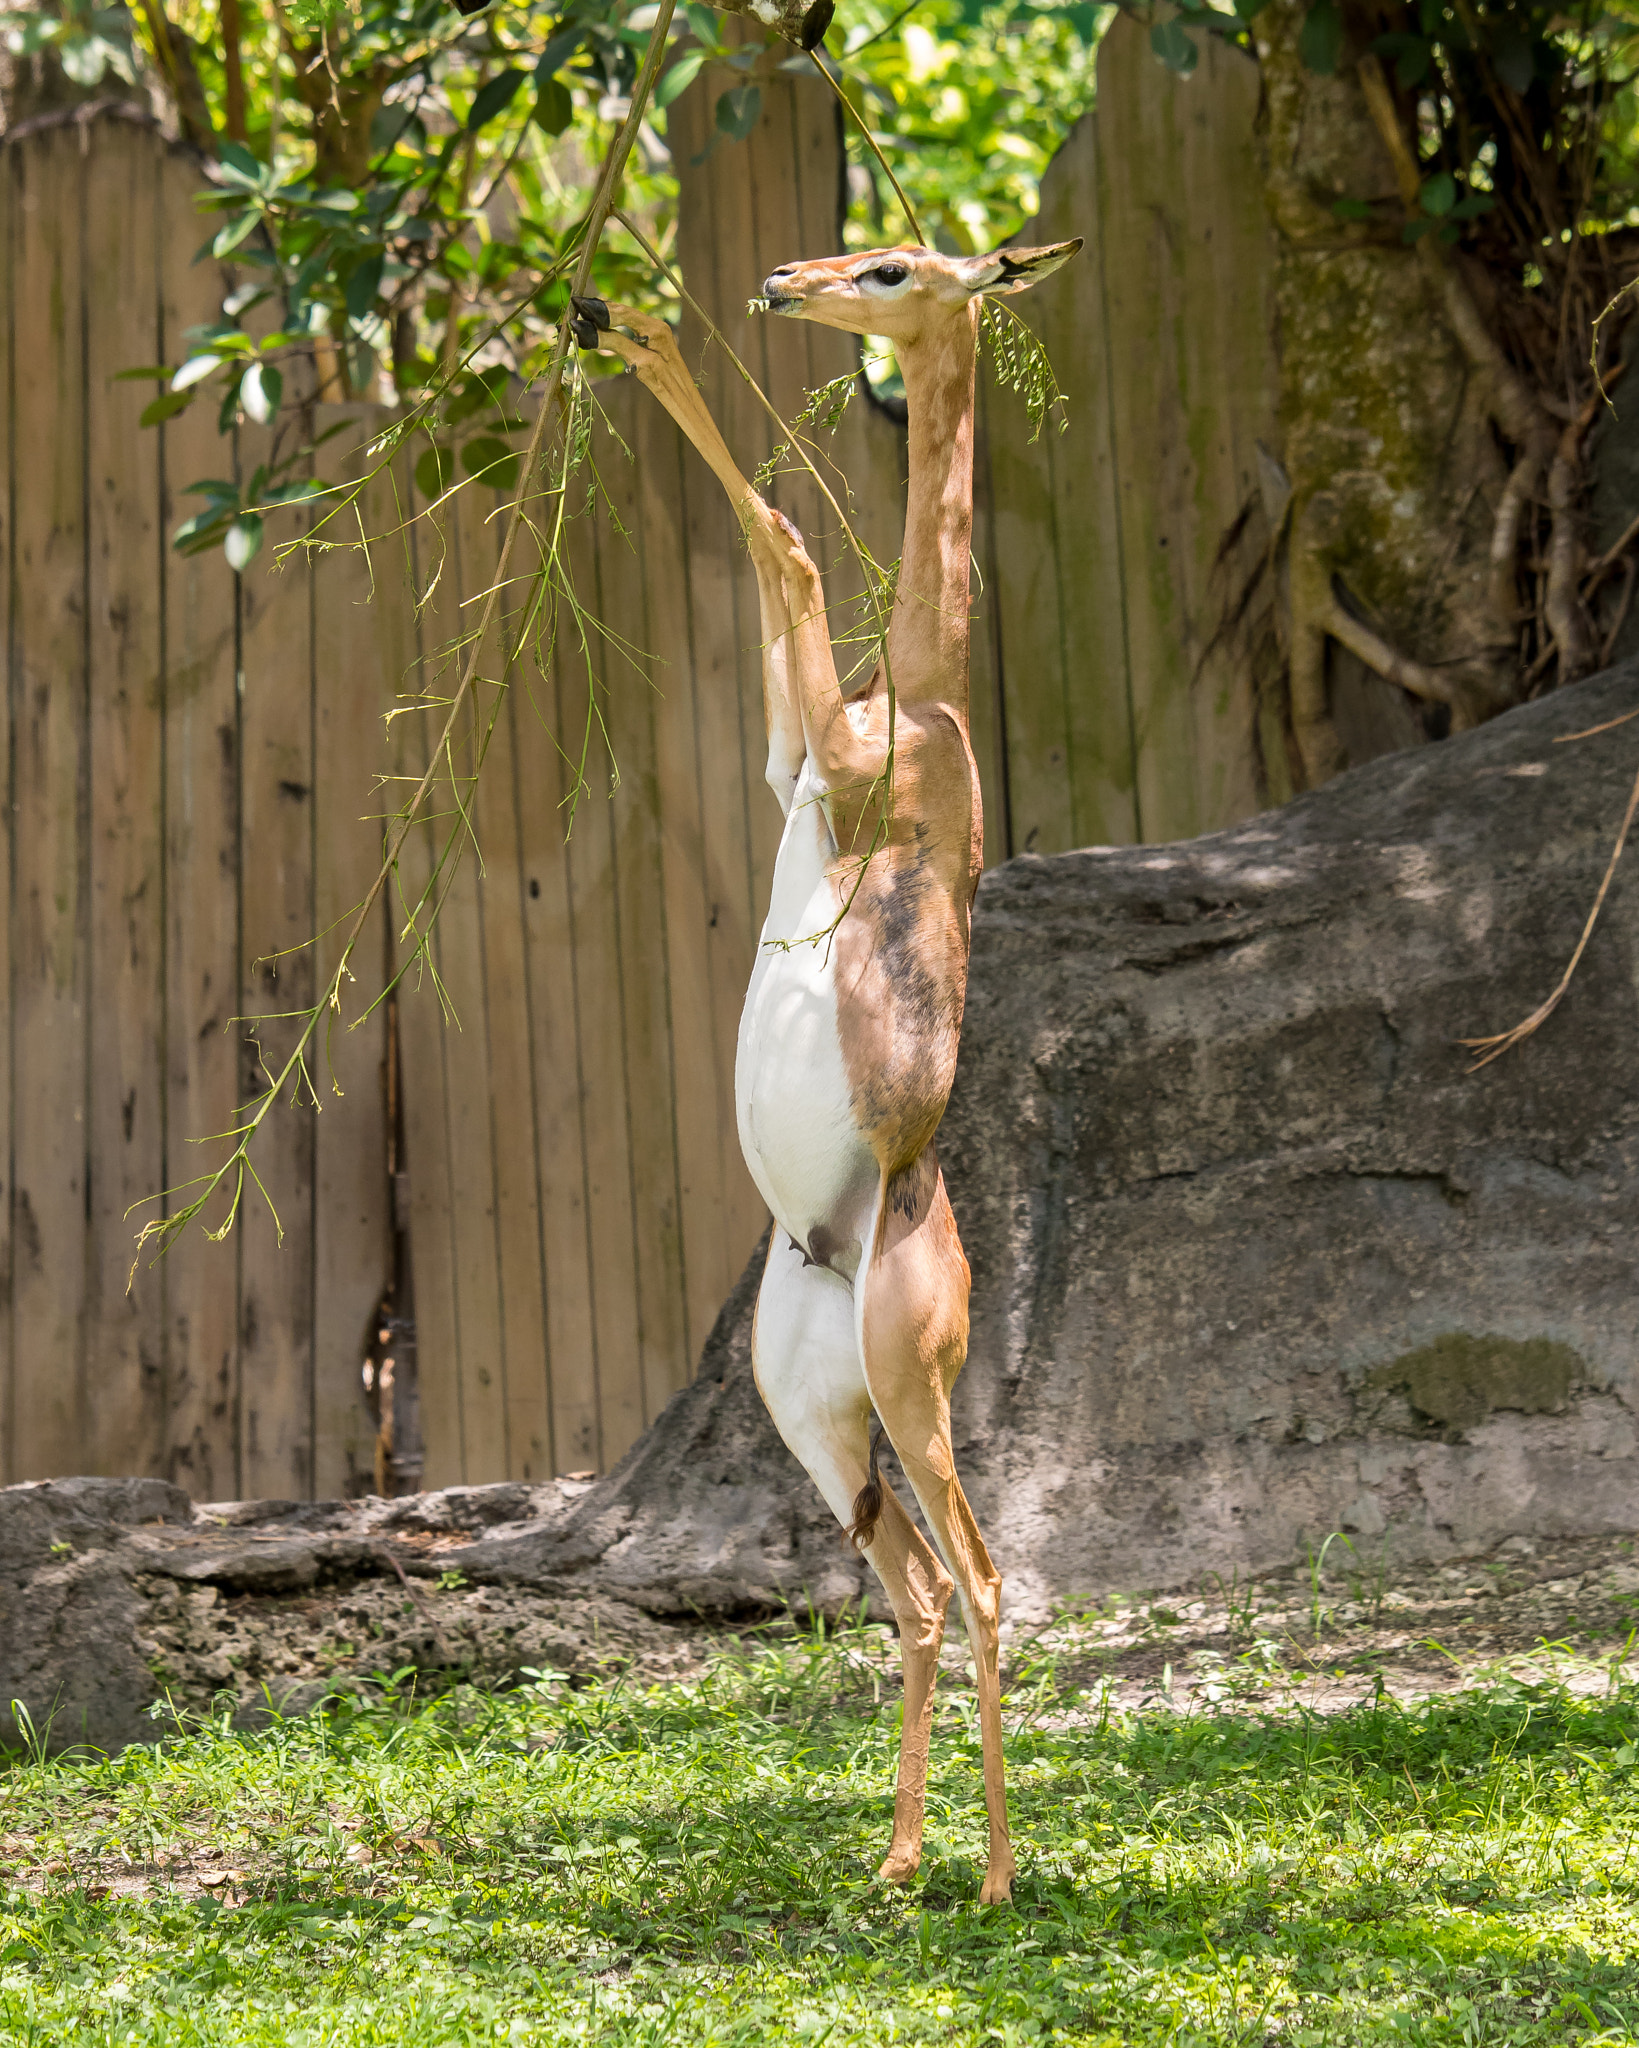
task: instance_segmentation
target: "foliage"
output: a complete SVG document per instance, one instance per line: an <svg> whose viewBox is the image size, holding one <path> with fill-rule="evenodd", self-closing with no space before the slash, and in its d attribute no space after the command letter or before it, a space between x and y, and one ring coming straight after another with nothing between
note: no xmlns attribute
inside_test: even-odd
<svg viewBox="0 0 1639 2048"><path fill-rule="evenodd" d="M939 1696L924 1872L905 1892L870 1880L888 1831L899 1708L881 1629L767 1635L719 1655L696 1683L650 1689L613 1679L573 1688L543 1673L501 1698L461 1691L421 1704L398 1675L324 1715L243 1733L228 1718L116 1760L16 1761L0 1778L0 1831L14 1875L0 1882L0 2032L9 2043L282 2048L515 2041L702 2044L1063 2043L1532 2044L1630 2041L1639 2018L1633 1838L1639 1819L1639 1694L1623 1684L1591 1695L1533 1673L1407 1708L1389 1699L1333 1717L1225 1706L1207 1713L1117 1712L1081 1660L1027 1647L1012 1677L1008 1746L1021 1874L1014 1909L975 1906L984 1827L972 1694L950 1685Z"/></svg>
<svg viewBox="0 0 1639 2048"><path fill-rule="evenodd" d="M928 239L969 254L992 247L1016 232L1036 210L1039 178L1074 122L1092 102L1096 44L1116 8L1073 0L928 0L909 8L882 0L855 0L846 13L846 35L830 37L845 90L908 191ZM910 238L909 224L868 149L853 135L849 241L855 247Z"/></svg>
<svg viewBox="0 0 1639 2048"><path fill-rule="evenodd" d="M272 449L253 490L207 495L207 514L184 521L176 545L189 550L233 540L240 567L255 553L265 512L298 496L308 450L298 413L311 396L422 402L451 474L501 463L513 439L492 371L527 381L538 374L566 307L565 261L582 227L592 166L632 81L654 9L635 0L494 6L465 18L438 0L299 0L231 12L216 0L141 0L134 43L125 10L59 0L13 16L12 48L53 47L79 82L146 71L164 82L214 164L204 206L218 221L201 250L241 273L217 324L189 335L185 359L147 372L165 385L143 417L154 426L198 401L213 404L224 433L245 422L271 427ZM863 0L830 35L843 88L903 177L913 178L928 232L969 251L1005 238L1031 210L1046 158L1090 97L1096 33L1111 9L1053 0L930 0L906 11ZM716 147L734 145L756 125L769 66L812 71L812 60L699 4L683 9L623 203L665 254L674 233L675 182L664 144L665 108L702 75L716 94ZM614 227L596 253L598 293L664 309L676 303L665 277ZM896 238L909 231L871 149L856 135L851 242Z"/></svg>
<svg viewBox="0 0 1639 2048"><path fill-rule="evenodd" d="M1413 102L1421 179L1416 207L1401 229L1407 244L1431 233L1447 245L1465 241L1519 268L1575 259L1564 254L1574 237L1639 216L1639 21L1632 8L1584 4L1567 8L1544 0L1393 0L1365 7L1356 0L1313 0L1304 17L1299 46L1304 63L1317 75L1329 76L1367 52L1388 68L1397 91ZM1270 0L1233 0L1232 12L1203 0L1178 0L1177 12L1151 21L1151 43L1159 60L1186 75L1196 67L1201 34L1221 34L1251 47L1254 27ZM1338 204L1339 219L1370 219L1371 209L1356 200ZM1152 18L1156 10L1138 0L1122 0L1129 10Z"/></svg>

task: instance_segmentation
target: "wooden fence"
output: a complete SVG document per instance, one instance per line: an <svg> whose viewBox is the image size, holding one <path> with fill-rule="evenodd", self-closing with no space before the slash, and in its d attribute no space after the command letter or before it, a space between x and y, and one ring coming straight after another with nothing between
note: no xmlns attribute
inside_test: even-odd
<svg viewBox="0 0 1639 2048"><path fill-rule="evenodd" d="M447 1027L430 990L332 1040L338 1099L320 1065L321 1111L282 1109L256 1144L284 1241L257 1200L224 1245L194 1235L126 1292L135 1202L192 1175L255 1085L256 1041L229 1021L310 1003L380 855L378 774L419 773L430 737L413 692L438 686L438 652L493 577L499 525L474 491L372 555L263 556L244 577L169 548L183 487L226 459L206 408L139 432L148 387L115 372L180 357L184 329L215 317L224 275L199 263L198 167L137 121L105 116L13 137L0 152L0 444L8 701L1 1000L0 1480L79 1472L166 1472L201 1497L339 1494L371 1483L374 1429L359 1374L385 1289L413 1281L428 1484L608 1467L677 1390L765 1219L738 1152L731 1088L735 1027L768 888L779 814L765 788L755 589L723 495L634 382L601 387L632 458L600 450L620 520L576 524L576 587L649 658L556 656L547 675L510 677L476 804L477 858L460 864L432 954L460 1024ZM1048 174L1037 240L1081 232L1089 250L1021 312L1040 323L1071 401L1069 432L1032 444L1015 398L982 392L973 725L987 800L986 854L1183 835L1233 820L1263 800L1256 704L1222 621L1224 538L1254 496L1254 435L1271 432L1270 259L1253 150L1254 70L1209 42L1197 79L1178 82L1119 24L1100 53L1100 100ZM691 91L672 110L685 276L785 413L855 360L845 336L745 317L745 297L776 262L838 246L841 137L824 93L776 76L751 141L708 153L710 103ZM877 408L853 404L835 449L873 547L894 554L903 501L903 435ZM773 441L767 416L684 323L715 411L749 471ZM569 754L594 694L605 724L568 837ZM787 479L776 496L829 559L839 552L815 490ZM383 905L347 1013L358 1017L396 958ZM393 476L370 485L365 527L394 530ZM332 448L361 446L384 417L360 406ZM429 826L405 857L412 891L437 857ZM257 1030L272 1058L288 1027Z"/></svg>

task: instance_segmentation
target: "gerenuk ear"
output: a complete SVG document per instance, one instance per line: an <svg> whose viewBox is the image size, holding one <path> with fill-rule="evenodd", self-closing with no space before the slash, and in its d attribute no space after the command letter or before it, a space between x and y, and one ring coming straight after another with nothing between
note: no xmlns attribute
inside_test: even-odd
<svg viewBox="0 0 1639 2048"><path fill-rule="evenodd" d="M966 268L970 290L991 295L1011 295L1027 289L1053 273L1078 252L1083 245L1082 238L1037 248L1008 248L968 260Z"/></svg>

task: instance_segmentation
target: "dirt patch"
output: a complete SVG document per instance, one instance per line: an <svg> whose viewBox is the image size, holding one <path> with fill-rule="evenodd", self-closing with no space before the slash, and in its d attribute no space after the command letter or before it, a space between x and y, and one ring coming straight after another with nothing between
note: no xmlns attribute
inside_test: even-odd
<svg viewBox="0 0 1639 2048"><path fill-rule="evenodd" d="M1242 1582L1213 1575L1185 1592L1109 1600L1068 1615L1042 1632L1016 1631L1007 1647L1012 1675L1022 1683L1032 1660L1046 1652L1068 1660L1084 1688L1123 1707L1165 1702L1181 1708L1244 1704L1297 1704L1332 1712L1383 1694L1410 1700L1496 1679L1554 1676L1580 1690L1639 1673L1639 1539L1630 1536L1551 1541L1513 1536L1486 1553L1443 1565L1391 1566L1365 1543L1350 1549L1335 1539L1310 1563Z"/></svg>

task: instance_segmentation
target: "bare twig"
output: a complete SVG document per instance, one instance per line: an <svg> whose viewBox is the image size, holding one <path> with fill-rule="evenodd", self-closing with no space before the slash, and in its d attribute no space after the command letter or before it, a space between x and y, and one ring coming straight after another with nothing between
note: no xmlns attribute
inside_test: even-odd
<svg viewBox="0 0 1639 2048"><path fill-rule="evenodd" d="M1639 803L1639 772L1635 780L1605 873L1575 949L1561 979L1547 999L1528 1016L1505 1033L1457 1041L1464 1049L1482 1054L1468 1071L1477 1072L1534 1033L1555 1010L1568 988L1591 937L1620 858ZM1602 726L1588 731L1592 732L1608 729ZM1581 734L1565 736L1573 738L1588 736Z"/></svg>
<svg viewBox="0 0 1639 2048"><path fill-rule="evenodd" d="M856 125L890 183L919 244L926 247L926 238L909 200L865 120L848 99L835 76L815 52L809 51L810 59L836 96L847 118Z"/></svg>
<svg viewBox="0 0 1639 2048"><path fill-rule="evenodd" d="M572 342L568 317L563 320L509 515L494 579L486 592L480 618L467 643L470 651L425 772L394 821L378 872L356 912L322 998L306 1013L294 1048L246 1118L225 1134L237 1140L231 1154L217 1169L186 1184L203 1187L203 1193L176 1214L150 1219L139 1231L128 1290L148 1238L158 1237L160 1253L225 1183L232 1183L229 1212L212 1237L224 1237L237 1213L247 1176L261 1188L248 1149L271 1109L294 1080L299 1088L307 1076L307 1054L322 1015L340 1011L342 989L351 976L351 959L378 900L397 867L401 851L450 752L455 729L473 689L483 645L508 582L512 553L526 519L525 507L550 422L554 417ZM675 0L661 0L626 116L606 155L586 221L574 282L575 292L584 293L590 283L595 252L610 213L664 53Z"/></svg>

